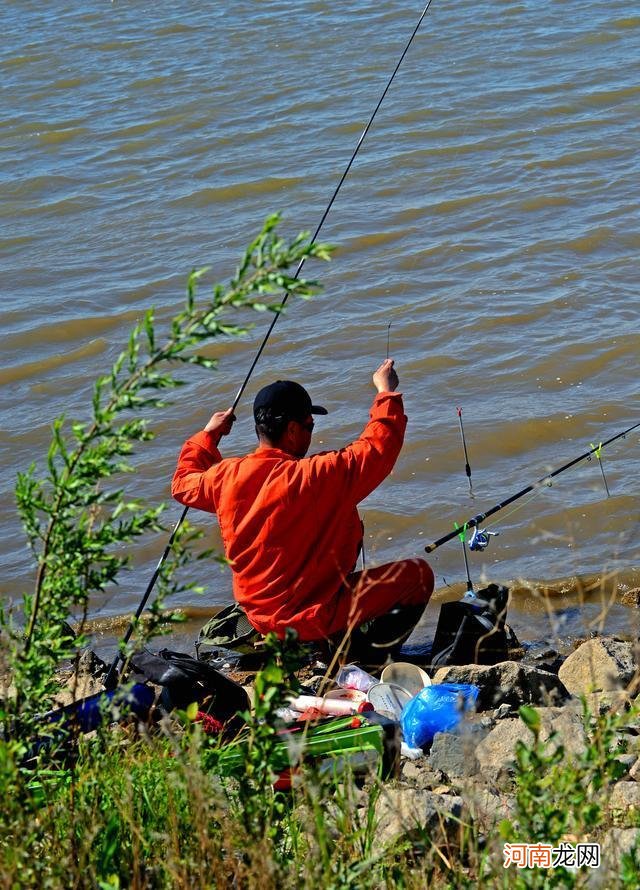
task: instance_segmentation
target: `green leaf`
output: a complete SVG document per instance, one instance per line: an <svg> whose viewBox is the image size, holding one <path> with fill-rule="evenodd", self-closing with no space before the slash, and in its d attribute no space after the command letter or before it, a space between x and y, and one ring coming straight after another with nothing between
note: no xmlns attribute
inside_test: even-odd
<svg viewBox="0 0 640 890"><path fill-rule="evenodd" d="M528 705L524 705L519 708L519 715L527 727L535 734L539 734L541 723L540 713L534 708Z"/></svg>
<svg viewBox="0 0 640 890"><path fill-rule="evenodd" d="M151 307L144 316L144 323L146 335L148 340L149 352L153 354L155 347L155 334L153 322L154 322L154 311Z"/></svg>

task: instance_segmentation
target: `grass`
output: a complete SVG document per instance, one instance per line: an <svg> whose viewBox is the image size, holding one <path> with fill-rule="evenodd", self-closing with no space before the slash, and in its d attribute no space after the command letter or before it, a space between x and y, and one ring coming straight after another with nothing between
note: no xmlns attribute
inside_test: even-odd
<svg viewBox="0 0 640 890"><path fill-rule="evenodd" d="M488 827L475 825L465 810L458 818L432 822L408 818L397 834L379 819L399 789L374 772L354 774L348 767L310 764L300 768L290 792L275 791L270 761L275 743L275 710L287 688L287 670L274 670L273 663L259 680L258 714L246 714L244 760L234 778L220 775L222 745L190 719L194 709L166 718L152 728L130 723L102 729L90 737L80 738L71 751L43 754L35 768L23 767L24 746L19 742L0 741L0 792L5 805L0 830L0 886L6 888L226 888L392 888L536 888L585 886L589 870L505 869L501 860L503 843L599 840L621 815L609 813L607 802L611 787L625 772L618 757L624 750L623 738L636 738L638 709L594 717L585 709L586 746L583 754L570 758L558 739L541 740L536 709L523 707L521 715L531 731L531 743L518 745L515 776L510 790L516 805L512 816ZM605 887L637 887L638 857L631 852L605 880ZM637 813L627 814L626 825L640 825Z"/></svg>

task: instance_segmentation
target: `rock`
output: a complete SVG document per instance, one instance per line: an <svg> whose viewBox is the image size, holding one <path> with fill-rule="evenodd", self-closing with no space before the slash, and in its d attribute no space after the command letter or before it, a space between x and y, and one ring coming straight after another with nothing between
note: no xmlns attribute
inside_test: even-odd
<svg viewBox="0 0 640 890"><path fill-rule="evenodd" d="M607 888L618 885L621 872L621 860L623 855L631 853L634 847L640 848L640 832L638 828L623 829L619 828L613 828L608 831L601 843L600 867L596 869L589 869L588 884L589 888Z"/></svg>
<svg viewBox="0 0 640 890"><path fill-rule="evenodd" d="M635 766L637 759L637 754L629 753L631 754L622 754L618 755L615 759L623 765L628 776L631 768Z"/></svg>
<svg viewBox="0 0 640 890"><path fill-rule="evenodd" d="M619 811L627 815L630 809L640 811L640 784L634 781L620 781L613 786L609 802L610 811Z"/></svg>
<svg viewBox="0 0 640 890"><path fill-rule="evenodd" d="M516 808L516 803L512 796L498 793L494 790L476 786L465 789L465 801L474 824L481 833L494 834L497 824L503 819L512 819Z"/></svg>
<svg viewBox="0 0 640 890"><path fill-rule="evenodd" d="M593 715L602 715L611 711L619 712L627 708L630 702L630 697L626 690L615 690L609 691L592 692L584 696L589 710Z"/></svg>
<svg viewBox="0 0 640 890"><path fill-rule="evenodd" d="M421 835L426 831L435 844L446 836L454 837L458 834L459 822L463 812L464 802L460 796L437 794L432 791L384 787L377 801L375 813L381 844L385 846L408 834L417 833Z"/></svg>
<svg viewBox="0 0 640 890"><path fill-rule="evenodd" d="M583 723L581 706L577 703L571 703L562 708L537 708L541 721L541 739L546 740L553 734L558 734L558 741L564 748L567 753L577 755L584 751L586 742L586 735Z"/></svg>
<svg viewBox="0 0 640 890"><path fill-rule="evenodd" d="M469 777L478 773L479 765L475 752L481 737L478 733L469 734L437 733L434 737L429 756L429 762L432 768L438 770L449 778Z"/></svg>
<svg viewBox="0 0 640 890"><path fill-rule="evenodd" d="M552 647L538 643L530 646L527 652L527 660L532 662L535 661L552 661L556 659L559 654L557 650Z"/></svg>
<svg viewBox="0 0 640 890"><path fill-rule="evenodd" d="M522 662L557 675L559 669L565 658L555 649L541 642L532 645L527 649Z"/></svg>
<svg viewBox="0 0 640 890"><path fill-rule="evenodd" d="M504 702L495 710L494 715L495 719L498 720L504 719L508 717L515 717L515 710L513 706L505 702Z"/></svg>
<svg viewBox="0 0 640 890"><path fill-rule="evenodd" d="M502 662L491 666L476 665L444 667L438 670L433 679L433 683L469 683L477 685L480 689L477 705L478 711L496 708L503 704L507 704L515 709L523 704L549 704L562 702L570 697L559 678L551 673L535 667L515 662Z"/></svg>
<svg viewBox="0 0 640 890"><path fill-rule="evenodd" d="M440 784L431 789L434 794L440 795L445 794L452 793L452 788L449 786L444 784Z"/></svg>
<svg viewBox="0 0 640 890"><path fill-rule="evenodd" d="M633 606L637 607L640 606L640 587L636 587L624 592L620 598L620 602L624 605Z"/></svg>
<svg viewBox="0 0 640 890"><path fill-rule="evenodd" d="M640 758L638 758L633 766L630 768L628 773L629 777L637 782L640 782Z"/></svg>
<svg viewBox="0 0 640 890"><path fill-rule="evenodd" d="M100 657L89 648L84 648L78 655L76 666L76 671L80 674L85 674L95 678L100 678L104 676L108 670L107 665Z"/></svg>
<svg viewBox="0 0 640 890"><path fill-rule="evenodd" d="M532 741L532 734L521 719L504 719L480 742L476 750L476 755L479 765L479 776L488 783L499 782L510 777L514 773L515 753L515 746L518 741L522 741L528 744Z"/></svg>
<svg viewBox="0 0 640 890"><path fill-rule="evenodd" d="M56 706L62 707L101 691L103 687L101 682L107 669L107 665L91 650L87 648L81 651L76 658L74 668L70 674L60 676L61 688L60 692L56 694L54 701Z"/></svg>
<svg viewBox="0 0 640 890"><path fill-rule="evenodd" d="M637 662L633 644L610 637L600 637L586 642L568 656L558 673L559 678L571 694L576 696L601 691L619 690L629 684L637 670Z"/></svg>
<svg viewBox="0 0 640 890"><path fill-rule="evenodd" d="M402 779L410 783L415 787L421 789L432 789L441 782L441 776L433 770L425 758L418 761L404 761L402 767Z"/></svg>
<svg viewBox="0 0 640 890"><path fill-rule="evenodd" d="M497 725L479 744L475 752L480 766L479 774L487 782L501 783L515 773L515 747L519 740L530 746L533 741L533 735L521 719L507 719L500 721ZM557 743L562 745L569 754L577 755L583 752L585 745L585 734L579 708L567 706L562 708L550 707L536 709L541 719L540 738L547 741L553 733L558 735Z"/></svg>

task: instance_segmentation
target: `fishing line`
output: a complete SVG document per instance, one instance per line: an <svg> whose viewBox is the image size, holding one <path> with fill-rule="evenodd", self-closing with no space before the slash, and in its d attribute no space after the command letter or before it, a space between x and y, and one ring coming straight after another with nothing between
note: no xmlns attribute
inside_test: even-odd
<svg viewBox="0 0 640 890"><path fill-rule="evenodd" d="M537 487L530 497L525 500L505 513L502 518L502 522L525 508L544 492L545 488L551 487L552 483L548 480L546 485ZM590 443L595 455L602 449L604 443L600 443L597 447L592 443ZM497 519L490 522L486 523L486 528L495 526ZM606 490L609 493L606 476L604 480ZM586 458L587 462L591 462L591 455ZM621 435L623 439L625 434ZM601 472L603 472L601 463Z"/></svg>
<svg viewBox="0 0 640 890"><path fill-rule="evenodd" d="M352 166L394 79L433 1L428 0L408 41L360 137L344 171L330 199L311 239L309 244L314 244L320 232L338 194ZM289 297L289 291L283 297L280 305L277 309L254 359L231 407L235 409L247 385L255 367L270 337L272 331ZM304 265L306 257L302 257L293 278L297 279Z"/></svg>
<svg viewBox="0 0 640 890"><path fill-rule="evenodd" d="M550 480L564 472L582 461L589 459L591 455L619 439L624 438L629 434L640 427L640 422L613 436L599 445L580 455L509 497L484 512L467 520L463 525L467 528L474 528L480 526L483 521L527 494L540 489L545 485L550 485ZM458 535L458 530L441 537L424 548L427 553L431 553L443 544L448 542Z"/></svg>
<svg viewBox="0 0 640 890"><path fill-rule="evenodd" d="M334 190L310 241L312 246L315 242L368 133L406 55L433 1L428 0L368 121ZM136 623L144 609L181 526L187 515L189 507L184 507L142 598L142 600L128 629L120 644L118 652L105 678L105 685L107 689L117 684L119 663L123 658L122 650L131 637ZM286 291L279 305L275 310L273 318L230 408L235 411L269 339L277 321L287 302L290 294ZM306 257L302 257L292 278L297 279L304 265Z"/></svg>
<svg viewBox="0 0 640 890"><path fill-rule="evenodd" d="M604 470L601 456L602 446L602 442L597 447L592 443L590 443L594 454L598 462L606 492L608 498L611 496L606 476Z"/></svg>
<svg viewBox="0 0 640 890"><path fill-rule="evenodd" d="M410 273L412 273L416 270L418 257L424 250L424 243L421 248L414 250L410 257L408 265L405 268L404 280L399 290L395 291L395 299L401 302L409 290L410 284L407 279ZM465 117L465 125L459 133L460 143L448 156L448 162L451 165L458 159L462 151L467 136L471 128L470 119ZM396 308L401 312L406 312L406 307L401 305ZM415 292L416 287L414 282L413 288L413 292Z"/></svg>
<svg viewBox="0 0 640 890"><path fill-rule="evenodd" d="M528 498L521 503L506 512L502 518L502 523L528 506L542 494L546 488L550 487L550 483L536 488L529 498ZM493 520L490 522L486 523L486 528L493 527L498 520Z"/></svg>

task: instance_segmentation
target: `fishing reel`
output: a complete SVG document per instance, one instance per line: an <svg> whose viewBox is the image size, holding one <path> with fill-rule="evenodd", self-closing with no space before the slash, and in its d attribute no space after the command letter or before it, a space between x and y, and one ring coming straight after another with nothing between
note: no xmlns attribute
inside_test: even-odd
<svg viewBox="0 0 640 890"><path fill-rule="evenodd" d="M498 536L499 532L492 532L475 526L468 545L471 551L475 551L482 552L488 547L491 536Z"/></svg>

